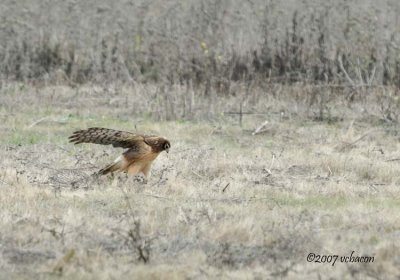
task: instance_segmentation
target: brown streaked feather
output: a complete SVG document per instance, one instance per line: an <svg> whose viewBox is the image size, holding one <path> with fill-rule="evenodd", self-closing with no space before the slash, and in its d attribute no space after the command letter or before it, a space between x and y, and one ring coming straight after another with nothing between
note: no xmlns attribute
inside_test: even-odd
<svg viewBox="0 0 400 280"><path fill-rule="evenodd" d="M93 127L88 129L75 131L69 138L70 142L75 144L86 143L90 143L106 145L111 145L114 147L120 147L128 149L113 163L100 170L98 173L102 175L117 171L125 171L132 175L142 172L147 177L149 174L152 161L164 150L168 152L170 147L170 143L166 138L150 135L145 135L122 131L104 128Z"/></svg>
<svg viewBox="0 0 400 280"><path fill-rule="evenodd" d="M84 130L75 131L69 138L70 142L75 144L86 143L92 143L106 145L112 145L115 147L130 148L134 146L139 142L144 140L144 135L136 134L128 132L115 130L111 129L94 127Z"/></svg>

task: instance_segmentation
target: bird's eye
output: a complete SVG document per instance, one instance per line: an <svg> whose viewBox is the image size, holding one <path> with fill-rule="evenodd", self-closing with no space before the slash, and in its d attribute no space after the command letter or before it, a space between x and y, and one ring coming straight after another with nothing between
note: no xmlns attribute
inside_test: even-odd
<svg viewBox="0 0 400 280"><path fill-rule="evenodd" d="M169 149L170 148L170 144L166 143L164 146L164 149Z"/></svg>

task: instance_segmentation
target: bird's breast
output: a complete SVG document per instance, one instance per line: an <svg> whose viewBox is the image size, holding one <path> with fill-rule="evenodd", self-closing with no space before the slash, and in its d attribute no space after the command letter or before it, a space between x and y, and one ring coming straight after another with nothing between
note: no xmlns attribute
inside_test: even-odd
<svg viewBox="0 0 400 280"><path fill-rule="evenodd" d="M129 161L133 161L138 162L140 161L145 162L153 161L157 157L159 153L157 152L148 151L140 153L131 151L127 151L129 152L124 153L125 158Z"/></svg>

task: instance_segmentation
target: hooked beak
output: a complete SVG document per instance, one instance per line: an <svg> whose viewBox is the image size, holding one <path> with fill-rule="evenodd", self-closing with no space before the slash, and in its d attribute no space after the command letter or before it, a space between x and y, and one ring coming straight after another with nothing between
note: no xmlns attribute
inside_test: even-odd
<svg viewBox="0 0 400 280"><path fill-rule="evenodd" d="M169 152L169 148L165 150L168 154Z"/></svg>

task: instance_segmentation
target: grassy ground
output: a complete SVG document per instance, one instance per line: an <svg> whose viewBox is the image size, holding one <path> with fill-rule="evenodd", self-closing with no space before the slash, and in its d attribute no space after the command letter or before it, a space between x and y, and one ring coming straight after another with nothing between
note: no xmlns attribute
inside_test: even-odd
<svg viewBox="0 0 400 280"><path fill-rule="evenodd" d="M168 112L163 101L142 98L140 94L145 88L133 88L114 93L104 89L51 87L35 88L24 85L9 85L2 88L0 103L0 206L0 279L51 279L61 277L68 279L117 279L126 278L201 279L205 278L236 279L271 279L275 278L344 279L393 279L400 276L400 264L398 239L400 233L399 146L397 125L383 122L370 111L367 117L356 103L350 108L340 105L332 105L333 121L314 121L313 112L292 105L291 101L264 96L252 107L269 114L244 116L242 127L234 116L220 114L237 108L233 99L208 101L191 100L191 111L186 121L166 121ZM66 139L75 129L98 126L160 134L171 140L172 148L169 154L163 153L154 163L151 177L146 184L141 178L130 178L123 174L112 177L96 178L90 175L115 158L122 151L105 146L87 145L73 146ZM356 256L374 256L374 263L323 263L307 262L307 254L349 256L353 250ZM253 131L267 119L268 123L263 133L252 135Z"/></svg>

